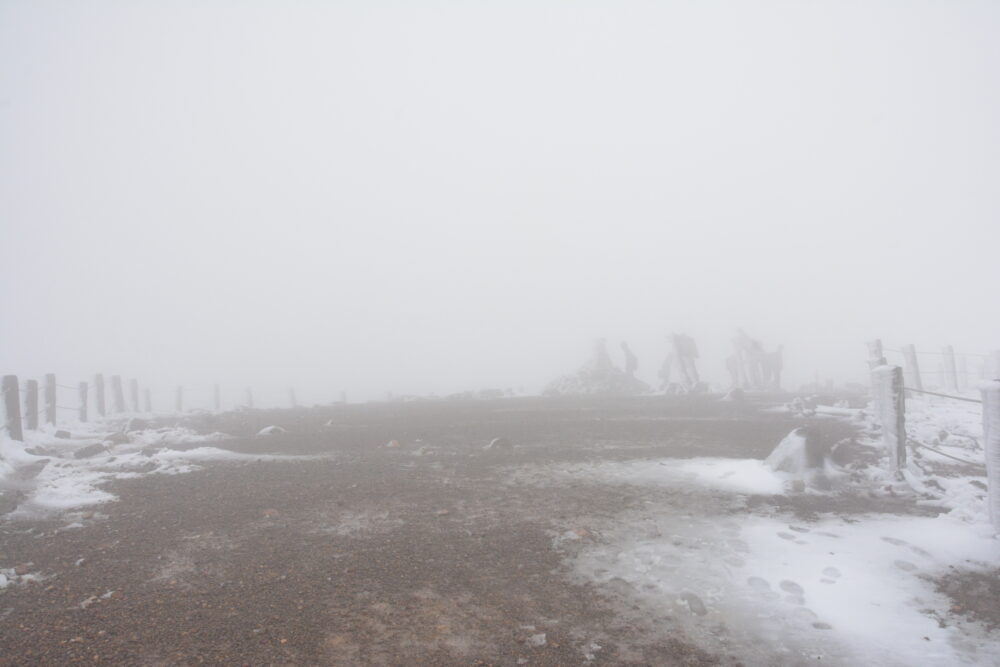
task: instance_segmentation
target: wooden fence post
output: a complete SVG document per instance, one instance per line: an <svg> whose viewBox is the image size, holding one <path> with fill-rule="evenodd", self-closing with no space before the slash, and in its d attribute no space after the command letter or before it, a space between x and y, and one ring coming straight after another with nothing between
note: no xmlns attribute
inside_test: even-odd
<svg viewBox="0 0 1000 667"><path fill-rule="evenodd" d="M94 378L95 398L95 405L98 416L102 418L106 416L105 403L104 382L104 378L102 374L96 374Z"/></svg>
<svg viewBox="0 0 1000 667"><path fill-rule="evenodd" d="M19 386L17 376L13 375L8 375L3 377L2 382L3 400L5 408L5 424L9 436L12 440L23 441L23 437Z"/></svg>
<svg viewBox="0 0 1000 667"><path fill-rule="evenodd" d="M120 414L125 412L125 406L123 388L121 378L118 374L111 376L112 394L113 404L115 413Z"/></svg>
<svg viewBox="0 0 1000 667"><path fill-rule="evenodd" d="M882 438L888 455L890 472L899 473L906 465L905 401L902 367L897 366L888 366L873 370L873 394L878 391L877 409L882 430Z"/></svg>
<svg viewBox="0 0 1000 667"><path fill-rule="evenodd" d="M56 378L54 374L45 374L44 394L45 404L45 413L46 423L51 424L55 424L57 420L57 395Z"/></svg>
<svg viewBox="0 0 1000 667"><path fill-rule="evenodd" d="M248 408L253 409L254 405L253 400L253 395L252 388L248 387L246 389L246 403Z"/></svg>
<svg viewBox="0 0 1000 667"><path fill-rule="evenodd" d="M216 412L221 412L221 390L219 384L213 384L213 405Z"/></svg>
<svg viewBox="0 0 1000 667"><path fill-rule="evenodd" d="M88 418L88 384L85 382L79 382L79 420L82 422L87 422Z"/></svg>
<svg viewBox="0 0 1000 667"><path fill-rule="evenodd" d="M923 386L918 363L916 350L914 344L907 344L902 346L902 350L904 358L906 381L906 385L911 388L919 391L923 391Z"/></svg>
<svg viewBox="0 0 1000 667"><path fill-rule="evenodd" d="M175 409L178 414L183 412L183 386L178 386L176 390L175 403Z"/></svg>
<svg viewBox="0 0 1000 667"><path fill-rule="evenodd" d="M984 442L987 470L987 499L990 519L996 532L1000 533L1000 379L994 379L984 382L981 386L981 393L983 408L983 426Z"/></svg>
<svg viewBox="0 0 1000 667"><path fill-rule="evenodd" d="M147 386L143 391L144 401L144 413L151 413L152 411L151 394L150 390Z"/></svg>
<svg viewBox="0 0 1000 667"><path fill-rule="evenodd" d="M26 380L24 403L24 414L25 428L28 430L38 430L38 417L39 413L38 400L38 384L37 380Z"/></svg>
<svg viewBox="0 0 1000 667"><path fill-rule="evenodd" d="M958 389L957 371L954 351L953 347L949 345L944 347L942 351L944 362L944 376L943 380L947 389L950 391L957 393Z"/></svg>
<svg viewBox="0 0 1000 667"><path fill-rule="evenodd" d="M137 379L132 378L129 383L131 410L134 414L139 412L139 387Z"/></svg>

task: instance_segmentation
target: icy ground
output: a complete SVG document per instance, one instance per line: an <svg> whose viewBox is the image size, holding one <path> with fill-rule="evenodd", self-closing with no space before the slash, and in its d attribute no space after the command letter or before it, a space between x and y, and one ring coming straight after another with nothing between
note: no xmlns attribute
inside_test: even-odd
<svg viewBox="0 0 1000 667"><path fill-rule="evenodd" d="M554 545L564 552L571 578L596 585L636 624L677 630L709 652L749 665L835 664L923 665L1000 664L1000 634L960 614L955 602L937 591L936 580L947 573L997 570L1000 548L985 515L985 470L922 449L910 452L911 463L904 482L892 481L878 465L826 466L831 488L822 491L808 487L798 493L812 507L830 507L830 511L791 514L786 503L772 502L776 494L795 496L794 473L776 472L763 461L731 459L665 459L523 468L514 472L515 483L554 485L603 484L648 487L646 506L615 517L591 517L585 529L568 525L555 530ZM940 400L908 400L908 431L911 438L969 462L983 462L979 406ZM846 410L840 415L819 410L808 419L855 419L863 428L856 447L868 448L873 461L880 450L877 428L862 412ZM892 499L891 511L879 499Z"/></svg>
<svg viewBox="0 0 1000 667"><path fill-rule="evenodd" d="M25 443L12 440L0 434L0 487L7 516L11 518L33 518L72 509L88 507L115 500L115 496L101 487L107 481L156 474L179 474L197 469L199 463L207 461L254 461L284 457L242 454L210 445L230 437L220 433L201 435L185 427L127 430L105 423L77 423L25 432Z"/></svg>

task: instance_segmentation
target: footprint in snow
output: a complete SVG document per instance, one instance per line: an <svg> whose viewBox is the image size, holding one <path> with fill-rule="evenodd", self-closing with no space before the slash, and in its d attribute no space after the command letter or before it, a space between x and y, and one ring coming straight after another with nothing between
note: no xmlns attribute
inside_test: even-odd
<svg viewBox="0 0 1000 667"><path fill-rule="evenodd" d="M916 565L907 561L901 560L897 560L893 563L898 568L907 572L911 572L917 569Z"/></svg>
<svg viewBox="0 0 1000 667"><path fill-rule="evenodd" d="M908 543L906 541L896 538L889 537L883 536L881 539L886 542L892 544L896 546L908 546Z"/></svg>
<svg viewBox="0 0 1000 667"><path fill-rule="evenodd" d="M776 535L782 539L792 541L796 539L796 536L792 534L784 532L778 532Z"/></svg>
<svg viewBox="0 0 1000 667"><path fill-rule="evenodd" d="M840 571L836 568L831 566L823 569L822 573L825 577L834 579L839 578L842 576Z"/></svg>
<svg viewBox="0 0 1000 667"><path fill-rule="evenodd" d="M804 589L798 583L788 580L784 580L780 582L779 587L784 591L793 595L801 596L804 595Z"/></svg>
<svg viewBox="0 0 1000 667"><path fill-rule="evenodd" d="M702 616L706 615L708 610L701 599L696 595L690 592L686 592L681 595L681 599L686 602L690 611L695 615Z"/></svg>
<svg viewBox="0 0 1000 667"><path fill-rule="evenodd" d="M810 529L803 527L789 525L788 528L793 531L801 533L806 533L810 532Z"/></svg>

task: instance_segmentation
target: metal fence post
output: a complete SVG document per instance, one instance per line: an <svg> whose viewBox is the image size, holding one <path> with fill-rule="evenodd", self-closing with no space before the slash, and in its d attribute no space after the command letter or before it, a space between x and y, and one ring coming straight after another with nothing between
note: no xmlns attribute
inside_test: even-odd
<svg viewBox="0 0 1000 667"><path fill-rule="evenodd" d="M950 345L944 347L942 351L944 362L944 376L943 380L948 390L957 393L959 389L957 375L957 370L954 349Z"/></svg>
<svg viewBox="0 0 1000 667"><path fill-rule="evenodd" d="M983 425L984 443L987 471L987 499L990 519L996 532L1000 533L1000 379L995 379L984 382L981 386L981 393L983 409Z"/></svg>
<svg viewBox="0 0 1000 667"><path fill-rule="evenodd" d="M112 375L111 378L113 404L115 413L120 414L125 413L125 405L123 389L121 377L118 375Z"/></svg>
<svg viewBox="0 0 1000 667"><path fill-rule="evenodd" d="M79 420L82 422L87 422L88 418L88 384L85 382L79 382Z"/></svg>
<svg viewBox="0 0 1000 667"><path fill-rule="evenodd" d="M106 415L104 384L104 378L102 374L96 374L94 378L95 398L95 405L98 416L102 418Z"/></svg>
<svg viewBox="0 0 1000 667"><path fill-rule="evenodd" d="M923 386L918 363L916 350L914 344L906 344L901 347L904 357L906 383L908 387L919 391L923 391Z"/></svg>
<svg viewBox="0 0 1000 667"><path fill-rule="evenodd" d="M57 397L56 376L53 374L45 374L44 394L45 404L45 417L46 423L55 425L57 418Z"/></svg>
<svg viewBox="0 0 1000 667"><path fill-rule="evenodd" d="M882 430L883 442L888 455L890 472L899 473L906 464L905 400L902 368L898 366L885 366L873 370L873 395L877 394L877 409Z"/></svg>
<svg viewBox="0 0 1000 667"><path fill-rule="evenodd" d="M25 428L28 430L38 430L38 417L39 413L38 400L38 384L37 380L27 380L25 388L24 407L24 414Z"/></svg>

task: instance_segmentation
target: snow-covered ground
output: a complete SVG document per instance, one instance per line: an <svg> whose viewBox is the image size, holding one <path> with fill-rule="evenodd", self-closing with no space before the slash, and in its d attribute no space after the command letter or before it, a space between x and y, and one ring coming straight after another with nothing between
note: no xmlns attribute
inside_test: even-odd
<svg viewBox="0 0 1000 667"><path fill-rule="evenodd" d="M5 503L18 505L6 515L11 518L29 518L114 501L115 496L100 486L107 481L156 474L178 474L197 469L201 462L277 459L282 457L242 454L213 446L229 437L220 433L201 435L184 427L132 430L94 423L75 423L25 432L25 442L11 440L6 434L0 435L0 487Z"/></svg>
<svg viewBox="0 0 1000 667"><path fill-rule="evenodd" d="M687 637L713 654L728 654L748 665L836 664L923 665L1000 664L1000 633L956 613L954 602L937 590L936 578L961 571L996 570L1000 564L1000 546L986 517L984 469L922 449L911 453L905 482L896 481L877 465L827 465L829 489L796 486L796 472L774 470L775 461L728 459L665 459L552 466L517 471L515 480L529 484L607 484L649 488L646 506L612 518L592 517L585 530L566 525L555 530L554 545L565 552L570 573L579 581L598 585L627 614L634 614L637 622L681 629ZM932 398L907 401L908 433L915 440L972 463L982 462L980 406ZM855 498L850 510L814 512L808 520L797 518L782 503L749 501L755 496L794 495L797 488L813 507L835 507L847 497ZM857 445L875 455L881 446L877 431L861 411L817 411L810 419L848 418L865 427ZM880 499L912 503L912 511L886 511ZM940 514L920 510L928 504L942 509ZM794 433L782 447L794 449Z"/></svg>

